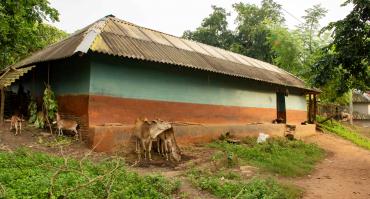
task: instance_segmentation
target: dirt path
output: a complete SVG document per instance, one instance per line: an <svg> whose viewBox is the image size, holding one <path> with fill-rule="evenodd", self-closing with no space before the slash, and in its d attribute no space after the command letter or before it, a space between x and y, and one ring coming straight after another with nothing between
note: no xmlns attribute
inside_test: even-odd
<svg viewBox="0 0 370 199"><path fill-rule="evenodd" d="M326 199L366 199L370 198L370 151L358 147L351 143L336 136L320 133L317 135L306 139L307 142L316 143L321 147L328 151L328 157L321 163L317 166L315 172L308 176L298 180L292 181L306 190L304 198L311 199L317 199L321 198Z"/></svg>

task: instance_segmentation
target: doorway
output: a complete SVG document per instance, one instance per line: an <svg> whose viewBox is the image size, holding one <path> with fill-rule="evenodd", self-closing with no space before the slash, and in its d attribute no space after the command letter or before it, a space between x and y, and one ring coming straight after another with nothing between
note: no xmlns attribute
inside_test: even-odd
<svg viewBox="0 0 370 199"><path fill-rule="evenodd" d="M276 93L277 99L277 121L279 121L281 123L286 123L286 108L285 97L285 93L278 92Z"/></svg>

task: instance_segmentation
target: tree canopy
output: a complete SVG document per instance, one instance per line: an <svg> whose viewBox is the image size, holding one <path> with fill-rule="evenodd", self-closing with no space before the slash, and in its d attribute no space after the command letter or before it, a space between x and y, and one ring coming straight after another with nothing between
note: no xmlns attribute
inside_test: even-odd
<svg viewBox="0 0 370 199"><path fill-rule="evenodd" d="M364 91L370 89L370 8L370 0L347 0L343 6L347 5L350 3L354 4L353 10L343 19L329 24L324 30L332 30L333 41L329 45L322 49L322 57L318 59L313 68L314 74L313 83L318 86L323 86L330 83L337 82L336 93L340 95L354 88Z"/></svg>
<svg viewBox="0 0 370 199"><path fill-rule="evenodd" d="M344 5L351 3L355 6L350 14L344 19L331 23L322 30L320 26L320 21L328 11L319 4L305 10L305 15L301 17L302 21L294 30L286 27L281 6L272 0L262 0L261 5L257 5L246 3L233 4L233 8L237 15L235 22L236 30L228 30L227 18L230 14L224 9L219 7L213 7L213 11L195 31L185 31L184 37L229 50L274 64L305 80L308 85L319 87L326 93L322 95L323 101L343 103L347 95L341 98L339 97L353 87L364 91L369 89L370 81L369 65L370 47L370 18L370 0L348 0Z"/></svg>
<svg viewBox="0 0 370 199"><path fill-rule="evenodd" d="M65 32L44 23L46 21L54 22L59 20L59 14L57 10L50 7L48 0L19 0L15 1L11 0L2 0L0 3L0 69L14 63L30 53L42 48L67 36Z"/></svg>

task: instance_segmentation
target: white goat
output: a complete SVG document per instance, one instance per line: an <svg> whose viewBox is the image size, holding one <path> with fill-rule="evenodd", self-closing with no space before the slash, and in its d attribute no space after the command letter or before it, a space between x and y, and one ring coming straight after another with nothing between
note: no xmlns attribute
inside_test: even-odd
<svg viewBox="0 0 370 199"><path fill-rule="evenodd" d="M63 130L67 130L71 131L75 133L75 137L78 139L79 134L77 130L78 124L76 121L72 120L65 119L61 119L61 118L59 114L60 113L56 113L56 119L57 119L55 123L57 124L58 133L58 137L59 136L63 135Z"/></svg>
<svg viewBox="0 0 370 199"><path fill-rule="evenodd" d="M10 130L13 130L11 129L15 128L15 134L16 136L19 132L20 135L22 128L22 119L19 117L15 115L14 114L11 118Z"/></svg>

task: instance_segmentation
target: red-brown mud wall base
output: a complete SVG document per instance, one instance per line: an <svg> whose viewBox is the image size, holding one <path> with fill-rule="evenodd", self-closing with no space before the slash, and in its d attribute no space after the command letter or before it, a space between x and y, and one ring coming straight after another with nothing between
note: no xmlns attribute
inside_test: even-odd
<svg viewBox="0 0 370 199"><path fill-rule="evenodd" d="M81 122L84 124L80 124L80 128L82 126L86 128L87 129L82 129L81 131L84 137L87 136L88 129L89 125L88 116L88 110L89 96L87 95L65 95L61 96L57 96L59 113L60 112L63 114L72 115L80 118Z"/></svg>
<svg viewBox="0 0 370 199"><path fill-rule="evenodd" d="M134 123L135 119L139 117L145 117L149 119L159 118L164 120L173 121L194 122L212 124L234 124L260 122L272 122L276 117L276 109L266 108L257 108L239 107L215 105L210 105L186 103L172 102L120 98L103 96L90 96L89 107L89 119L90 125L98 125L115 122L120 123L130 124Z"/></svg>

